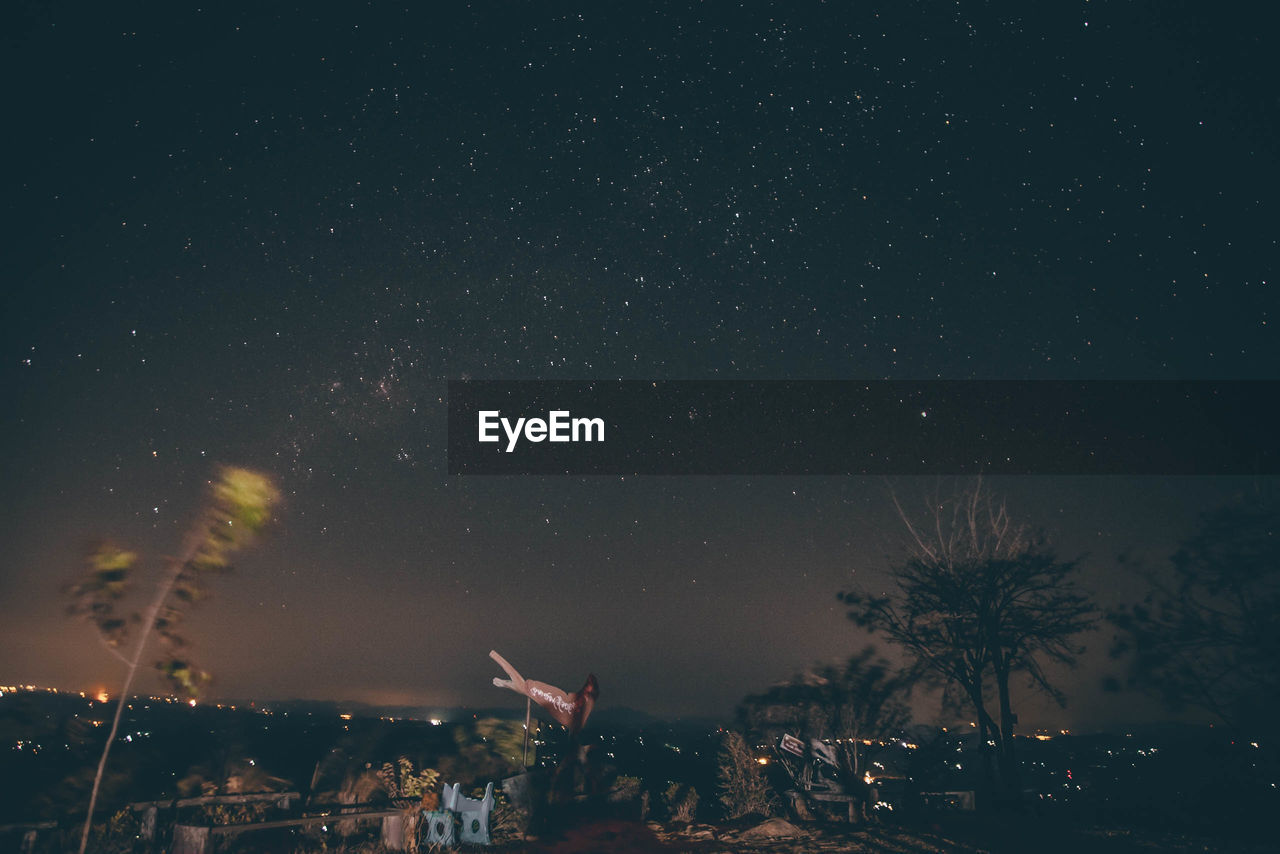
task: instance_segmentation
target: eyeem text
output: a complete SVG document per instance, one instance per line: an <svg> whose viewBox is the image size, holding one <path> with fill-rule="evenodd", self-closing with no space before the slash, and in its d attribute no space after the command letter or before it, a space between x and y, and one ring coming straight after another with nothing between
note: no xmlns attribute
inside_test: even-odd
<svg viewBox="0 0 1280 854"><path fill-rule="evenodd" d="M513 422L509 419L501 416L500 410L481 410L478 414L478 442L483 443L497 443L501 441L500 429L508 441L505 449L508 454L513 451L521 437L530 442L604 442L605 425L603 418L573 418L567 410L552 410L546 419L520 417Z"/></svg>

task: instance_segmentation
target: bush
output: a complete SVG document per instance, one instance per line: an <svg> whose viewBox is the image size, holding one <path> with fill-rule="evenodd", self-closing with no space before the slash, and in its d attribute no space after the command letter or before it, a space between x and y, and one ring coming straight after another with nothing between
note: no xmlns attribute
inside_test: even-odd
<svg viewBox="0 0 1280 854"><path fill-rule="evenodd" d="M729 731L724 737L719 755L719 767L718 774L720 794L719 799L725 809L726 816L732 820L749 814L771 815L777 805L777 801L762 773L760 765L740 733Z"/></svg>
<svg viewBox="0 0 1280 854"><path fill-rule="evenodd" d="M690 823L694 820L699 799L696 789L673 782L668 787L663 796L663 801L667 808L669 816L672 821Z"/></svg>
<svg viewBox="0 0 1280 854"><path fill-rule="evenodd" d="M413 761L403 756L398 758L395 764L385 762L377 774L390 798L421 798L424 794L434 791L439 781L439 773L434 769L425 768L415 772Z"/></svg>

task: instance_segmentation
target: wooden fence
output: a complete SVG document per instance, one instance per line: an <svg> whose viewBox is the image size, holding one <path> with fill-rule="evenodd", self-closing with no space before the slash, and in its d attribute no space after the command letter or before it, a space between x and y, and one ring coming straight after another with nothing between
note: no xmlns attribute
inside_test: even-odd
<svg viewBox="0 0 1280 854"><path fill-rule="evenodd" d="M380 843L389 850L404 850L411 846L416 830L417 812L410 807L389 808L388 802L345 804L341 803L303 804L298 792L279 792L211 796L130 803L127 808L140 815L140 836L153 851L158 851L166 836L170 837L169 853L174 854L212 854L219 840L254 831L353 822L380 821ZM248 823L215 825L184 823L180 811L194 808L264 804L285 812L298 808L302 814ZM20 839L20 850L24 854L39 850L38 841L55 833L59 827L55 821L0 826L0 835L17 835ZM160 829L172 827L172 834L163 834Z"/></svg>
<svg viewBox="0 0 1280 854"><path fill-rule="evenodd" d="M218 840L256 831L353 822L381 821L380 842L389 850L404 850L411 845L416 828L416 812L402 808L388 808L387 802L346 804L340 803L308 804L300 815L241 824L195 825L174 821L170 854L210 854L217 846ZM295 792L249 795L212 796L167 802L149 802L130 805L136 810L144 810L143 828L148 826L147 816L151 817L151 836L145 837L154 839L156 819L159 809L172 804L174 816L179 808L224 805L270 804L282 810L289 810L292 804L300 802L300 795Z"/></svg>

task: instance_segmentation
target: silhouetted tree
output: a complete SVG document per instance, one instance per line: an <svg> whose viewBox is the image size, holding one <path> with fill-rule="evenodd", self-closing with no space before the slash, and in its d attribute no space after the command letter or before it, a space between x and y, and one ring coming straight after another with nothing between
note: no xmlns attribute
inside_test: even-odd
<svg viewBox="0 0 1280 854"><path fill-rule="evenodd" d="M1142 602L1111 609L1107 618L1119 630L1111 654L1128 662L1127 683L1161 698L1173 709L1194 707L1206 710L1235 729L1254 733L1273 724L1280 690L1280 524L1275 502L1254 496L1205 515L1200 530L1182 543L1171 559L1171 571L1137 567L1152 586Z"/></svg>
<svg viewBox="0 0 1280 854"><path fill-rule="evenodd" d="M788 729L806 738L830 739L841 766L841 774L850 784L859 781L865 769L865 740L877 740L897 735L911 721L907 702L912 686L911 676L895 671L887 660L877 655L874 647L868 646L842 666L830 665L814 668L761 694L746 697L740 706L740 715L752 730L765 734L772 740Z"/></svg>
<svg viewBox="0 0 1280 854"><path fill-rule="evenodd" d="M934 498L924 516L913 518L893 499L910 536L907 560L891 569L892 591L880 596L861 589L838 595L850 607L849 616L859 625L896 643L913 658L918 672L941 681L951 699L962 700L975 714L984 769L990 774L990 746L994 745L1002 784L1013 793L1019 784L1013 737L1016 721L1009 684L1014 673L1027 674L1031 685L1064 704L1066 698L1049 683L1042 665L1050 661L1073 666L1081 650L1074 639L1095 622L1096 611L1089 597L1074 585L1077 561L1059 561L1041 536L1011 519L1004 503L993 498L980 480L946 499ZM988 707L993 691L997 705L995 716Z"/></svg>
<svg viewBox="0 0 1280 854"><path fill-rule="evenodd" d="M92 551L84 577L68 588L70 614L84 617L95 625L103 641L127 666L112 723L95 776L79 848L83 854L87 843L99 789L111 747L115 740L121 717L148 642L153 632L164 642L166 652L155 665L158 672L177 690L194 696L208 680L208 675L191 664L183 652L186 643L178 631L188 609L207 594L206 581L211 573L229 571L229 555L246 544L265 526L280 495L268 477L246 469L228 467L221 469L216 480L212 482L205 507L184 542L180 556L170 559L146 614L125 619L116 612L117 605L128 590L138 555L106 542ZM131 627L137 630L131 654L126 656L117 649L128 640Z"/></svg>

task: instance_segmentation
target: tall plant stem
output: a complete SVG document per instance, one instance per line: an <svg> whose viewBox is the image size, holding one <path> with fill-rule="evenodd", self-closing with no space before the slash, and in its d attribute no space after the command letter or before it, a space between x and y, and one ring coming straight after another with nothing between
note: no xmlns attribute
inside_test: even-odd
<svg viewBox="0 0 1280 854"><path fill-rule="evenodd" d="M175 560L149 609L134 652L129 660L125 678L118 700L111 727L99 762L97 767L79 847L79 854L85 854L100 786L111 747L117 735L120 721L145 648L162 607L187 562L194 556L197 545L190 545L182 560Z"/></svg>

